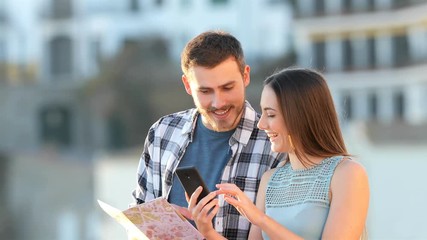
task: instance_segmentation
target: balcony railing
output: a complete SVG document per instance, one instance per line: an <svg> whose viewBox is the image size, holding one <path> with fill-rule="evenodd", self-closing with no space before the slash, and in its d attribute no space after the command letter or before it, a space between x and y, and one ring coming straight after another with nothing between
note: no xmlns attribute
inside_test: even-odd
<svg viewBox="0 0 427 240"><path fill-rule="evenodd" d="M329 11L325 5L320 5L320 3L316 3L316 8L309 12L305 12L303 13L297 9L297 4L295 0L293 4L294 16L296 18L319 17L337 15L346 15L360 13L368 13L372 12L381 11L397 10L406 8L411 7L422 4L427 4L427 0L392 0L388 7L381 7L375 6L374 0L369 4L368 4L363 7L348 6L342 6L340 10L334 11Z"/></svg>

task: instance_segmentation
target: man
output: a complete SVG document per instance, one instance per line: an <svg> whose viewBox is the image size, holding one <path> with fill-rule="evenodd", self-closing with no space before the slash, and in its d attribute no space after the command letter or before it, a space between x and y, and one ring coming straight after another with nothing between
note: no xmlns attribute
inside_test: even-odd
<svg viewBox="0 0 427 240"><path fill-rule="evenodd" d="M215 190L215 183L233 183L239 186L254 202L261 176L267 170L278 165L284 156L271 152L270 143L264 131L260 131L256 126L260 117L245 99L245 88L250 84L250 67L245 64L243 52L240 42L230 34L218 31L210 31L201 34L188 42L181 55L182 79L186 92L193 97L196 108L168 115L161 118L150 128L146 139L138 168L138 188L132 193L138 204L160 197L167 198L169 202L179 206L187 206L186 200L183 189L174 173L177 167L188 166L196 166L210 191ZM231 206L222 201L214 223L215 230L228 239L247 239L250 223Z"/></svg>

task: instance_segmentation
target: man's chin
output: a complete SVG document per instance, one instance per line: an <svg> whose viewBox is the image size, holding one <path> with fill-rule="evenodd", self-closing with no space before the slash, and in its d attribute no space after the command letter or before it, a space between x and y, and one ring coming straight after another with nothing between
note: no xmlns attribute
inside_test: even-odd
<svg viewBox="0 0 427 240"><path fill-rule="evenodd" d="M229 118L226 120L219 120L207 114L203 114L204 118L207 120L207 124L205 124L206 127L214 131L221 132L229 131L235 129L237 125L235 122L229 120L231 119L229 115Z"/></svg>
<svg viewBox="0 0 427 240"><path fill-rule="evenodd" d="M232 124L228 123L224 123L220 124L215 124L214 127L215 131L222 132L224 132L232 130L236 128L237 127Z"/></svg>
<svg viewBox="0 0 427 240"><path fill-rule="evenodd" d="M215 131L220 132L225 132L235 129L232 127L219 127L215 129Z"/></svg>
<svg viewBox="0 0 427 240"><path fill-rule="evenodd" d="M222 132L227 131L231 129L229 126L223 124L219 124L216 122L210 121L213 119L209 119L211 120L207 122L209 123L208 125L204 124L208 129L218 132Z"/></svg>

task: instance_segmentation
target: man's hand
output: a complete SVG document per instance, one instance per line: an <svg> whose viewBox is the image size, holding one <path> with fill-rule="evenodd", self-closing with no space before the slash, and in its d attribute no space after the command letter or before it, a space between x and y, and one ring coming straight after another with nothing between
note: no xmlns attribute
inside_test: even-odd
<svg viewBox="0 0 427 240"><path fill-rule="evenodd" d="M213 226L212 221L219 209L218 199L216 197L217 195L215 191L210 193L205 197L203 198L197 203L196 202L199 196L202 191L202 187L198 187L191 196L188 202L189 203L188 210L191 212L193 220L194 220L199 231L204 236L208 239L225 239L217 233Z"/></svg>
<svg viewBox="0 0 427 240"><path fill-rule="evenodd" d="M177 211L186 218L192 220L193 220L192 215L188 208L182 207L174 204L170 204L174 207L174 209Z"/></svg>

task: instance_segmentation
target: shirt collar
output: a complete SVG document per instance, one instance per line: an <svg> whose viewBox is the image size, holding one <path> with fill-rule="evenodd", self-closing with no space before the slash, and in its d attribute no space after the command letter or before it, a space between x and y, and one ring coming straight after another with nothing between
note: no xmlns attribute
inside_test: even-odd
<svg viewBox="0 0 427 240"><path fill-rule="evenodd" d="M189 114L188 114L182 119L186 120L186 122L183 127L181 133L183 134L181 135L190 134L190 138L192 139L192 137L194 130L196 126L197 121L197 117L200 115L196 108L194 108L189 110Z"/></svg>
<svg viewBox="0 0 427 240"><path fill-rule="evenodd" d="M259 118L258 114L253 108L248 101L245 101L245 106L243 110L243 114L237 126L235 131L232 136L230 140L230 144L235 144L233 143L239 142L244 145L248 143L253 131L257 128L256 124ZM181 132L183 134L190 134L190 142L191 140L196 126L197 118L200 115L196 108L193 108L185 118L186 122Z"/></svg>
<svg viewBox="0 0 427 240"><path fill-rule="evenodd" d="M259 118L258 114L253 108L248 101L245 101L245 108L241 119L234 133L231 138L231 144L236 143L234 142L239 142L244 145L248 143L253 132L257 127L256 125Z"/></svg>

